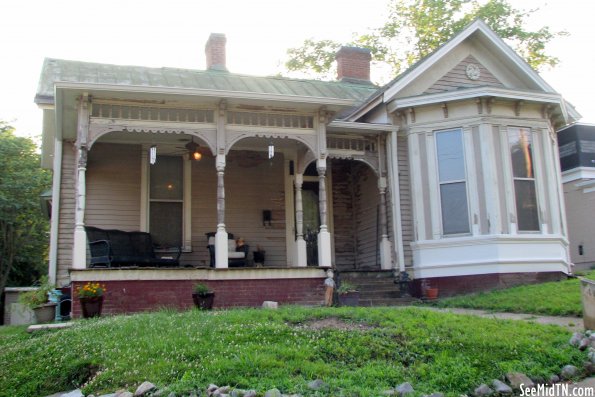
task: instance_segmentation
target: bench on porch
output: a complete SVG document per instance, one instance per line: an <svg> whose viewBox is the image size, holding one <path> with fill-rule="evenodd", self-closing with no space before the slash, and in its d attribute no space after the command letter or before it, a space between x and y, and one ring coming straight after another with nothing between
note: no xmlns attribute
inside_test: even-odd
<svg viewBox="0 0 595 397"><path fill-rule="evenodd" d="M249 245L245 244L240 247L236 247L236 244L233 233L228 233L228 267L244 267L248 266ZM215 232L210 232L206 234L208 241L208 248L210 255L210 267L215 268Z"/></svg>
<svg viewBox="0 0 595 397"><path fill-rule="evenodd" d="M129 232L112 229L103 229L95 227L85 226L90 252L90 267L136 266L157 267L170 267L179 266L179 260L181 253L181 247L178 247L172 258L160 258L156 256L152 239L150 233L137 231Z"/></svg>

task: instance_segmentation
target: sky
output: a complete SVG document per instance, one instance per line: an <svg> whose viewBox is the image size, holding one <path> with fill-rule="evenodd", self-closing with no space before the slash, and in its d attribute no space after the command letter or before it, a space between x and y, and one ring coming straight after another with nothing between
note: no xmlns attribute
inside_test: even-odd
<svg viewBox="0 0 595 397"><path fill-rule="evenodd" d="M330 39L348 43L355 33L364 33L370 28L380 26L386 18L388 0L304 0L296 1L274 0L193 0L142 0L105 0L91 3L69 0L0 0L0 14L2 21L0 32L0 120L9 121L21 136L37 136L41 134L41 112L33 101L44 57L114 64L205 69L204 45L211 32L225 33L227 37L227 66L231 72L253 75L271 75L282 72L287 48L300 46L305 38ZM547 47L548 53L560 58L560 64L552 70L540 73L547 82L577 108L584 122L595 123L595 101L591 98L595 90L595 76L592 72L595 61L595 24L592 17L595 4L589 0L508 0L517 8L540 9L528 23L532 29L546 24L554 30L566 30L570 35L555 40Z"/></svg>

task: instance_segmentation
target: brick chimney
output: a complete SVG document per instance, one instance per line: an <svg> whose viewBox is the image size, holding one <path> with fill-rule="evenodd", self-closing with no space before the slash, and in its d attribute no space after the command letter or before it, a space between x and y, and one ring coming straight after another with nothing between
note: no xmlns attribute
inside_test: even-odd
<svg viewBox="0 0 595 397"><path fill-rule="evenodd" d="M356 47L349 47L343 46L337 53L335 58L337 62L337 79L341 81L365 83L370 83L370 69L371 53L369 49L367 49Z"/></svg>
<svg viewBox="0 0 595 397"><path fill-rule="evenodd" d="M205 47L206 61L206 65L208 70L214 70L227 71L226 64L226 38L224 34L218 33L211 33Z"/></svg>

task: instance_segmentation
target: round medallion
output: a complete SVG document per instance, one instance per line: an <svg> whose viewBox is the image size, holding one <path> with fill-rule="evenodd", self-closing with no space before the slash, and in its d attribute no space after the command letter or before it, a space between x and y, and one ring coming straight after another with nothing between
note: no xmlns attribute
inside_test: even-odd
<svg viewBox="0 0 595 397"><path fill-rule="evenodd" d="M479 66L473 63L471 63L467 65L466 69L466 73L467 77L471 80L477 80L480 78L481 72Z"/></svg>

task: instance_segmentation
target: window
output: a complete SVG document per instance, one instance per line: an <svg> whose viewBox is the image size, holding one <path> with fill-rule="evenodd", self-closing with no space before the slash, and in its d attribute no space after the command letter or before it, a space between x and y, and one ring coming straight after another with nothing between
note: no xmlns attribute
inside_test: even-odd
<svg viewBox="0 0 595 397"><path fill-rule="evenodd" d="M532 137L530 128L508 127L508 138L510 149L512 166L517 217L517 225L519 231L540 231L538 212L532 151Z"/></svg>
<svg viewBox="0 0 595 397"><path fill-rule="evenodd" d="M436 133L436 144L439 178L442 219L442 229L444 235L469 233L470 231L467 196L465 164L462 136L462 131L458 128L453 130L441 131Z"/></svg>
<svg viewBox="0 0 595 397"><path fill-rule="evenodd" d="M184 201L183 172L183 159L179 156L157 156L156 164L150 166L149 207L149 228L155 244L160 247L165 248L182 246Z"/></svg>

